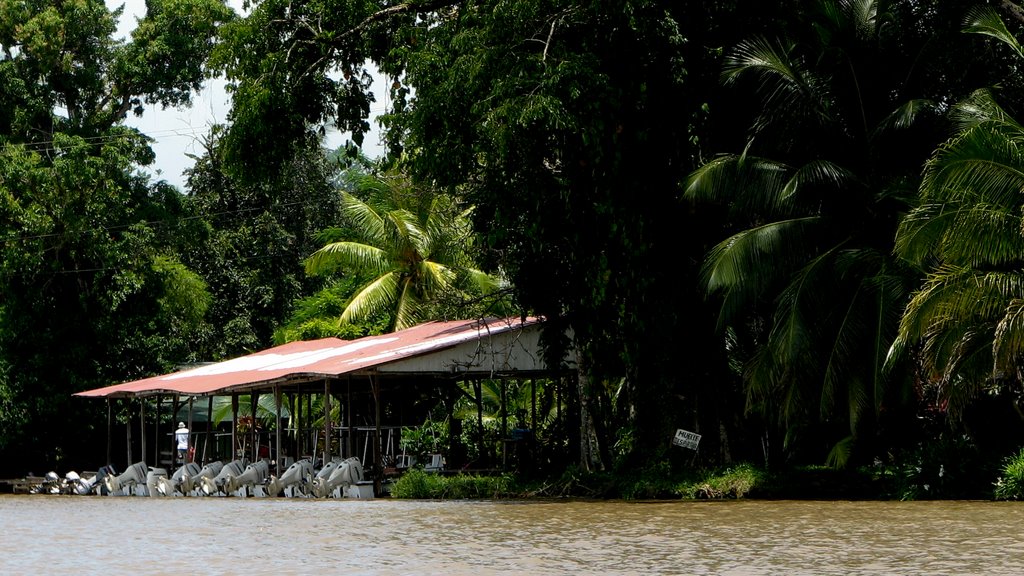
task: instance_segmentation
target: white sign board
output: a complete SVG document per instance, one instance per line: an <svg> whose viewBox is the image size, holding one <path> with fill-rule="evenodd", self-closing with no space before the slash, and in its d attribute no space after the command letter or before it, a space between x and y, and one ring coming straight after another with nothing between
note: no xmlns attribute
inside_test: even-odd
<svg viewBox="0 0 1024 576"><path fill-rule="evenodd" d="M673 444L693 450L697 450L702 435L681 429L678 429L673 440Z"/></svg>

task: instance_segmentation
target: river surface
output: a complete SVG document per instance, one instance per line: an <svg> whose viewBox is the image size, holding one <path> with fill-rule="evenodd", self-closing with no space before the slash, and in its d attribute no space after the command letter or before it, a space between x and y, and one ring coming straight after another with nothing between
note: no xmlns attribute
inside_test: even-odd
<svg viewBox="0 0 1024 576"><path fill-rule="evenodd" d="M141 576L341 574L394 575L600 574L605 575L1024 575L1024 503L966 502L727 501L723 502L506 502L256 498L165 498L31 495L0 495L0 575L41 574L129 574Z"/></svg>

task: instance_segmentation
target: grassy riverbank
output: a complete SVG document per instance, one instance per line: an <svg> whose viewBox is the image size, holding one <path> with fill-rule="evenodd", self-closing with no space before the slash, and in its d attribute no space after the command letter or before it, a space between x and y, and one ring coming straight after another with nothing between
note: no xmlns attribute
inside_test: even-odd
<svg viewBox="0 0 1024 576"><path fill-rule="evenodd" d="M526 480L510 475L485 476L459 475L444 476L412 470L398 480L392 492L392 497L420 499L452 499L475 498L497 499L540 498L585 498L639 500L753 499L890 500L948 499L1009 499L994 490L1001 480L981 474L962 485L952 485L958 480L942 472L935 481L921 477L921 470L873 467L845 470L809 466L769 471L750 464L741 464L718 469L692 470L674 474L664 469L650 469L631 474L584 473L576 469L569 469L559 477L541 480Z"/></svg>

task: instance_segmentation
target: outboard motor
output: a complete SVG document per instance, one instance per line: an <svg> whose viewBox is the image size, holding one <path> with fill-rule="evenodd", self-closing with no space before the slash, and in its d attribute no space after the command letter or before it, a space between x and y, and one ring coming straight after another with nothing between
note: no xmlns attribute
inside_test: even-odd
<svg viewBox="0 0 1024 576"><path fill-rule="evenodd" d="M343 461L331 471L328 477L314 480L314 494L318 497L327 497L333 494L339 488L344 489L351 485L355 484L363 479L363 472L361 464L358 458L352 457Z"/></svg>
<svg viewBox="0 0 1024 576"><path fill-rule="evenodd" d="M112 495L130 495L132 489L145 485L148 472L145 462L137 462L129 466L130 467L123 473L116 476L108 475L104 477L104 484L107 492Z"/></svg>
<svg viewBox="0 0 1024 576"><path fill-rule="evenodd" d="M220 472L213 478L203 478L201 482L201 491L207 495L211 495L220 492L230 478L242 474L247 464L246 459L236 459L223 466Z"/></svg>
<svg viewBox="0 0 1024 576"><path fill-rule="evenodd" d="M162 480L167 480L167 468L159 468L153 467L147 472L146 481L146 487L149 496L154 497L162 496L164 495L157 490L158 483Z"/></svg>
<svg viewBox="0 0 1024 576"><path fill-rule="evenodd" d="M165 475L158 479L155 491L164 496L170 496L182 494L181 488L185 475L196 476L200 471L200 467L195 462L188 462L176 470L169 479Z"/></svg>
<svg viewBox="0 0 1024 576"><path fill-rule="evenodd" d="M98 475L94 475L84 480L77 472L71 471L65 475L66 493L71 494L86 495L92 492L97 482Z"/></svg>
<svg viewBox="0 0 1024 576"><path fill-rule="evenodd" d="M30 493L37 494L58 494L62 491L63 482L56 472L50 470L43 478L42 482L31 488Z"/></svg>
<svg viewBox="0 0 1024 576"><path fill-rule="evenodd" d="M268 485L268 495L275 496L279 495L282 490L297 486L305 494L306 485L310 482L310 479L313 474L313 466L310 459L305 458L295 462L289 466L280 478L272 477Z"/></svg>
<svg viewBox="0 0 1024 576"><path fill-rule="evenodd" d="M109 495L109 491L107 488L107 483L106 481L107 477L116 475L116 470L113 466L108 464L99 468L94 479L94 488L98 495Z"/></svg>
<svg viewBox="0 0 1024 576"><path fill-rule="evenodd" d="M269 480L269 464L266 459L261 459L247 466L245 470L240 474L228 478L225 484L225 491L228 493L238 493L239 497L247 495L250 488L254 488L254 495L260 495L255 493L255 487L261 487Z"/></svg>
<svg viewBox="0 0 1024 576"><path fill-rule="evenodd" d="M182 474L181 491L185 494L191 494L193 490L197 490L201 488L204 479L213 479L222 471L224 464L220 461L214 461L207 464L195 474L187 473Z"/></svg>

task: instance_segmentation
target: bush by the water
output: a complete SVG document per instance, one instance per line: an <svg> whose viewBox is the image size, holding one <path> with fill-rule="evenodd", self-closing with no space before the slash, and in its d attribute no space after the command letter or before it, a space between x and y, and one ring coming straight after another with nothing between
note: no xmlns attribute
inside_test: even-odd
<svg viewBox="0 0 1024 576"><path fill-rule="evenodd" d="M1020 452L1005 459L1002 467L1001 474L996 484L994 495L996 499L1003 500L1019 500L1024 498L1024 447Z"/></svg>
<svg viewBox="0 0 1024 576"><path fill-rule="evenodd" d="M391 494L393 498L410 499L486 499L509 498L515 496L512 490L513 484L511 476L507 475L490 476L458 475L449 476L426 472L421 469L411 469L401 476L392 488Z"/></svg>

